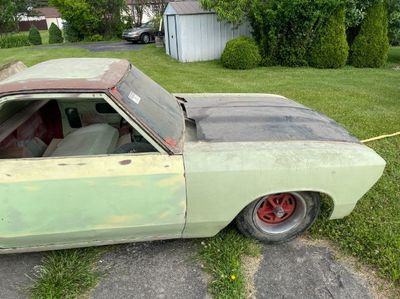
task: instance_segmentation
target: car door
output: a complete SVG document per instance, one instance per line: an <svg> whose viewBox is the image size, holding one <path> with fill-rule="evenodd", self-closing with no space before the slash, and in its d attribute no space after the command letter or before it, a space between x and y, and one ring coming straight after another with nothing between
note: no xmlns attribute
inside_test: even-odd
<svg viewBox="0 0 400 299"><path fill-rule="evenodd" d="M184 227L186 206L184 174L182 156L170 156L166 154L149 153L138 155L133 154L109 156L53 158L34 159L0 160L1 169L0 180L0 248L14 248L80 246L140 240L179 238Z"/></svg>

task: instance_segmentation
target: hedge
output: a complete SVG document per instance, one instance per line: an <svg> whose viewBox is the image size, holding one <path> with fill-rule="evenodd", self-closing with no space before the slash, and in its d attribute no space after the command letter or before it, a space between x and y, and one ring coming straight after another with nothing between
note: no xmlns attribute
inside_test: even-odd
<svg viewBox="0 0 400 299"><path fill-rule="evenodd" d="M58 26L53 23L52 23L49 29L49 44L63 43L64 41L62 34L62 32L58 27Z"/></svg>

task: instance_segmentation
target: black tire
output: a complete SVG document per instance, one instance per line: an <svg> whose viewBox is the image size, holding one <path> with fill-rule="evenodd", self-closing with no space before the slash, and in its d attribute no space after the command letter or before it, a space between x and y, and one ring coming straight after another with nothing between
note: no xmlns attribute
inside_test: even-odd
<svg viewBox="0 0 400 299"><path fill-rule="evenodd" d="M143 33L145 34L142 34L140 38L142 43L144 44L148 44L149 43L151 39L149 34L147 33Z"/></svg>
<svg viewBox="0 0 400 299"><path fill-rule="evenodd" d="M279 223L266 223L259 215L260 210L270 196L280 196L281 194L264 196L253 202L241 211L236 220L237 227L243 234L249 237L254 238L266 244L280 244L294 239L300 235L312 225L318 217L320 210L320 202L321 198L319 193L305 192L292 192L290 193L284 193L282 195L290 194L291 198L295 198L296 202L295 207L288 218Z"/></svg>
<svg viewBox="0 0 400 299"><path fill-rule="evenodd" d="M133 143L129 143L121 146L114 151L114 154L118 154L135 153L139 153L154 152L156 151L154 147L151 145L147 143L137 142Z"/></svg>

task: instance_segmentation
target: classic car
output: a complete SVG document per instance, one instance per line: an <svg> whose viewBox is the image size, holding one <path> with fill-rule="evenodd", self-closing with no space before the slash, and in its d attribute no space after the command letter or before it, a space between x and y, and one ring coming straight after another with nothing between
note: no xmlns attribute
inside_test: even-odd
<svg viewBox="0 0 400 299"><path fill-rule="evenodd" d="M152 21L148 21L150 22L145 23L138 27L134 27L130 29L124 30L122 34L122 38L127 41L132 42L139 42L139 41L145 44L147 44L152 41L154 41L154 34L155 36L154 27L154 22Z"/></svg>
<svg viewBox="0 0 400 299"><path fill-rule="evenodd" d="M234 221L242 233L267 243L279 243L293 239L311 226L319 214L321 194L329 195L334 205L331 219L341 218L350 214L357 202L379 179L385 167L385 161L371 149L361 143L333 120L282 96L263 94L171 94L125 60L76 58L53 60L38 64L0 82L0 253L36 251L163 239L211 237Z"/></svg>

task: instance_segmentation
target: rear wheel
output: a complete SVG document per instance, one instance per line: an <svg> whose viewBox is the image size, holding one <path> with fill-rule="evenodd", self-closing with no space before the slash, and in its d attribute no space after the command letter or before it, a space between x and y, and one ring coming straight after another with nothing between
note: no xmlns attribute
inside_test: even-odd
<svg viewBox="0 0 400 299"><path fill-rule="evenodd" d="M319 215L320 207L320 195L317 193L301 192L292 192L288 193L283 193L268 195L261 198L255 201L249 205L240 213L236 219L237 226L242 233L246 235L257 239L268 244L277 244L289 241L300 235L311 226Z"/></svg>

